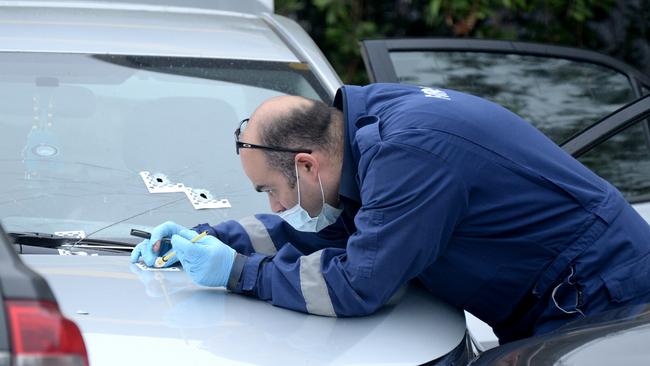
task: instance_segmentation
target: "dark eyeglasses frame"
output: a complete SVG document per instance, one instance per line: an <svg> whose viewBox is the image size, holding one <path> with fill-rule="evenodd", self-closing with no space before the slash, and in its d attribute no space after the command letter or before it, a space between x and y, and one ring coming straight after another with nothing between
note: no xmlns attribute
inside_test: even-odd
<svg viewBox="0 0 650 366"><path fill-rule="evenodd" d="M241 121L239 127L235 130L236 154L239 155L239 149L242 148L260 149L264 150L281 152L300 153L307 153L311 154L313 150L307 149L295 149L280 147L259 145L243 142L238 139L241 133L241 128L243 124L249 121L248 118Z"/></svg>

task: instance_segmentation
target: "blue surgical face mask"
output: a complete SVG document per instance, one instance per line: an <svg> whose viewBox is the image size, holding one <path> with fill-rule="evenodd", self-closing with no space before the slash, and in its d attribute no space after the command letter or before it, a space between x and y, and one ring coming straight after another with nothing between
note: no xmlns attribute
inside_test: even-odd
<svg viewBox="0 0 650 366"><path fill-rule="evenodd" d="M298 203L293 207L278 214L279 216L297 230L305 232L317 232L330 225L336 222L342 211L342 209L335 208L325 202L323 188L319 173L318 176L323 204L321 211L317 217L310 217L309 213L300 204L301 201L300 186L297 165L295 165L296 171L298 198Z"/></svg>

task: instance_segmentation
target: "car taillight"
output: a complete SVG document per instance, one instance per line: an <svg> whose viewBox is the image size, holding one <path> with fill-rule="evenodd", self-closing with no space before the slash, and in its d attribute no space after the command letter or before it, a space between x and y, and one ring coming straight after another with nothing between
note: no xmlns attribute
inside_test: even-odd
<svg viewBox="0 0 650 366"><path fill-rule="evenodd" d="M14 365L71 365L88 366L88 358L84 342L79 328L70 320L64 317L56 304L48 301L10 300L6 300L5 304L11 331L11 339L13 351Z"/></svg>

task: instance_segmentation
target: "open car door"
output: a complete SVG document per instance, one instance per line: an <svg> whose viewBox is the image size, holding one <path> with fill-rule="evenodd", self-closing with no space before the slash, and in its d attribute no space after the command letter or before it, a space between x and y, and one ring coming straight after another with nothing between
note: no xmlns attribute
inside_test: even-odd
<svg viewBox="0 0 650 366"><path fill-rule="evenodd" d="M650 116L650 95L646 95L623 107L577 134L561 146L564 149L584 164L619 188L642 216L650 223L650 151L647 137L648 123Z"/></svg>

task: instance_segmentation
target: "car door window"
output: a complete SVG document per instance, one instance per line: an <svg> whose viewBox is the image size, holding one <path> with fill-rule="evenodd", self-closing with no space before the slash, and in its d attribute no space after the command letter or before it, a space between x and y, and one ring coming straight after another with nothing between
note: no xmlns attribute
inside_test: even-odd
<svg viewBox="0 0 650 366"><path fill-rule="evenodd" d="M586 62L553 57L468 51L390 51L390 59L400 82L412 84L443 87L462 91L489 99L504 106L528 120L558 144L624 105L636 99L632 85L626 75L608 67Z"/></svg>
<svg viewBox="0 0 650 366"><path fill-rule="evenodd" d="M650 150L645 138L647 121L643 120L634 124L595 147L583 155L578 160L618 188L629 201L638 201L644 196L650 195Z"/></svg>

